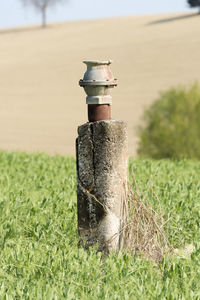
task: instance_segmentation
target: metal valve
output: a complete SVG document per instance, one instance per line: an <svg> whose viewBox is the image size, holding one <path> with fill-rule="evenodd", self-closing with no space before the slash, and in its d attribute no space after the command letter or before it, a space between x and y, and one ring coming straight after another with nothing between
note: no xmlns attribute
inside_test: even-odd
<svg viewBox="0 0 200 300"><path fill-rule="evenodd" d="M110 69L111 60L105 61L100 61L83 61L87 65L87 69L82 80L79 81L79 85L84 88L87 95L86 100L86 104L88 104L88 118L90 122L102 120L107 120L111 119L111 111L110 106L112 103L111 89L117 86L117 80L114 78Z"/></svg>

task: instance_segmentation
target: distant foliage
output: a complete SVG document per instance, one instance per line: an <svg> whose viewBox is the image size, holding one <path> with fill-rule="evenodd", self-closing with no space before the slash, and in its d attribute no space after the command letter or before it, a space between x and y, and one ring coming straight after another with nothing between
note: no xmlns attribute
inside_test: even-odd
<svg viewBox="0 0 200 300"><path fill-rule="evenodd" d="M140 139L138 153L140 156L149 157L156 159L165 158L172 158L179 159L183 158L196 159L200 159L200 88L198 84L194 84L188 89L183 87L173 88L165 92L160 94L160 96L144 114L144 125L139 130L139 135Z"/></svg>
<svg viewBox="0 0 200 300"><path fill-rule="evenodd" d="M188 4L192 7L199 7L200 9L200 0L188 0Z"/></svg>
<svg viewBox="0 0 200 300"><path fill-rule="evenodd" d="M37 12L38 11L41 14L42 18L42 27L46 27L46 19L47 9L51 7L55 6L59 3L63 3L69 1L67 0L20 0L23 4L25 6L31 6L35 8Z"/></svg>

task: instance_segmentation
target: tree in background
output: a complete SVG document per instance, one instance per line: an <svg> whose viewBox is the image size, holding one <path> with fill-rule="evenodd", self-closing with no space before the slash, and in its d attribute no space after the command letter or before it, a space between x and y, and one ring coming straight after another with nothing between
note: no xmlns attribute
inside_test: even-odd
<svg viewBox="0 0 200 300"><path fill-rule="evenodd" d="M200 101L200 87L197 83L187 88L180 86L176 88L172 88L160 94L157 100L148 108L144 114L144 121L139 130L139 145L138 154L143 157L148 157L156 159L168 158L177 159L200 159Z"/></svg>
<svg viewBox="0 0 200 300"><path fill-rule="evenodd" d="M42 21L42 27L46 27L46 19L47 9L53 6L55 6L59 3L65 2L68 0L21 0L24 6L30 6L34 7L37 11L41 13Z"/></svg>
<svg viewBox="0 0 200 300"><path fill-rule="evenodd" d="M199 14L200 12L200 0L188 0L188 5L189 3L190 7L199 7Z"/></svg>

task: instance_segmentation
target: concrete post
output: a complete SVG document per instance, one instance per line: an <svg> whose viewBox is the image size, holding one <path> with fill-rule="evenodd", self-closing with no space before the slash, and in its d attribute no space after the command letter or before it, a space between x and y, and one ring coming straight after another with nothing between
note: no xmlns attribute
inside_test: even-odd
<svg viewBox="0 0 200 300"><path fill-rule="evenodd" d="M110 120L99 120L101 121L90 122L78 127L78 136L76 144L77 168L77 187L78 209L78 230L81 241L86 248L92 245L98 244L99 248L107 253L111 251L116 251L123 247L123 229L126 223L127 213L125 207L125 201L127 194L127 181L128 159L127 132L126 124L122 121Z"/></svg>

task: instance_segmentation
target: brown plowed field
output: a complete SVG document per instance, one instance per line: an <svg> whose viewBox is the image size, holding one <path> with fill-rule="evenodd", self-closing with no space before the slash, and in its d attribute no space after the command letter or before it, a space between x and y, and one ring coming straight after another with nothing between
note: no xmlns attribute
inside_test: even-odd
<svg viewBox="0 0 200 300"><path fill-rule="evenodd" d="M127 120L129 132L129 149L130 155L135 155L137 145L136 128L139 123L144 108L151 104L160 91L178 84L189 84L200 78L200 16L187 14L183 15L160 15L118 18L57 24L51 24L45 31L34 27L5 30L0 31L0 149L34 151L74 155L74 148L77 126L87 120L85 100L85 95L82 89L77 85L85 70L85 66L81 61L87 59L113 59L112 71L119 80L119 85L113 92L112 118Z"/></svg>

